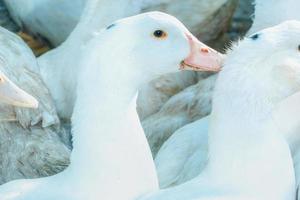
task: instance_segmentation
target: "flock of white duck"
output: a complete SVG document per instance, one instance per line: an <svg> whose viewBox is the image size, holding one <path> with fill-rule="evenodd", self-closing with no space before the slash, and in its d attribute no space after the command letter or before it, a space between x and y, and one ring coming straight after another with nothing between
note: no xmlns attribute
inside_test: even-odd
<svg viewBox="0 0 300 200"><path fill-rule="evenodd" d="M218 52L201 42L175 17L159 12L138 13L155 9L162 10L175 15L185 22L191 31L205 40L205 35L212 34L212 27L220 24L209 17L216 13L224 14L224 7L237 2L222 0L215 1L187 0L185 4L175 0L148 1L118 0L112 2L107 0L69 1L39 0L4 0L14 19L19 25L37 35L43 35L54 46L60 45L36 59L26 44L15 34L0 27L0 99L1 103L0 144L0 171L2 183L21 178L37 178L16 180L0 186L0 200L201 200L298 200L298 186L300 182L300 121L297 116L300 110L300 29L300 0L256 0L254 22L247 37L232 45L225 55ZM176 73L179 69L220 73L212 75L192 72ZM69 130L65 126L71 118L72 145ZM198 33L196 28L200 24L205 27Z"/></svg>

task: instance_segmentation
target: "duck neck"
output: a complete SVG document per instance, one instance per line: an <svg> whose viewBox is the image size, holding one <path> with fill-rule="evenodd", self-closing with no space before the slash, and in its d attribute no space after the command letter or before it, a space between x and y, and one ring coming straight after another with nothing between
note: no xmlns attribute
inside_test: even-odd
<svg viewBox="0 0 300 200"><path fill-rule="evenodd" d="M239 188L251 188L253 191L258 190L264 190L266 185L273 185L272 190L285 191L289 188L293 188L293 175L292 162L289 149L285 140L278 130L271 117L271 112L276 102L280 101L280 97L275 95L271 96L272 91L272 87L260 81L263 76L257 73L251 75L243 76L247 73L234 72L225 68L219 75L215 91L214 98L212 115L210 125L209 144L210 160L208 166L208 170L222 183L231 184Z"/></svg>
<svg viewBox="0 0 300 200"><path fill-rule="evenodd" d="M141 194L157 189L157 178L151 152L136 112L136 103L135 101L138 89L138 84L143 77L132 73L133 71L123 66L127 66L120 61L115 61L123 64L118 66L111 61L109 67L104 57L99 63L101 67L95 66L90 66L78 80L84 83L78 86L78 90L76 103L72 119L73 131L73 151L71 157L71 163L69 168L70 176L80 180L80 185L87 183L93 183L95 191L105 193L106 199L119 199L113 195L118 195L125 199L134 198Z"/></svg>

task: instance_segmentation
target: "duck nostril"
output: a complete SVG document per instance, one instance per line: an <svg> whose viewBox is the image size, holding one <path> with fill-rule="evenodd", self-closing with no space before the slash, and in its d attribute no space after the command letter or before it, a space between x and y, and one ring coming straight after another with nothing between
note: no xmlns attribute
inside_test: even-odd
<svg viewBox="0 0 300 200"><path fill-rule="evenodd" d="M203 53L208 53L210 51L206 48L202 48L199 50Z"/></svg>

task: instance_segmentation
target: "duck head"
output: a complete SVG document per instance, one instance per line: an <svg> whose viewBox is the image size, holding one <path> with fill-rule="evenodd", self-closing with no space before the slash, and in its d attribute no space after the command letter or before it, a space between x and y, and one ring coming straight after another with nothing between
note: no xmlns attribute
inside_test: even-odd
<svg viewBox="0 0 300 200"><path fill-rule="evenodd" d="M139 71L144 74L154 75L159 75L167 73L175 72L179 69L184 70L207 71L219 71L223 61L224 56L201 42L187 30L187 28L178 20L174 17L164 13L158 12L149 12L117 21L106 28L107 34L110 34L110 38L115 41L115 44L118 43L118 49L116 54L122 55L122 58L126 57L133 62L132 65L137 67L131 70ZM144 64L148 66L142 66Z"/></svg>
<svg viewBox="0 0 300 200"><path fill-rule="evenodd" d="M237 88L240 86L247 86L247 91L257 92L258 88L262 89L262 93L270 95L268 100L278 100L290 95L299 90L300 90L300 21L287 21L273 27L268 28L253 34L241 41L237 46L233 46L233 51L229 51L224 66L224 72L227 67L232 68L226 70L228 77L232 80L236 80L233 87ZM225 85L221 87L229 87Z"/></svg>

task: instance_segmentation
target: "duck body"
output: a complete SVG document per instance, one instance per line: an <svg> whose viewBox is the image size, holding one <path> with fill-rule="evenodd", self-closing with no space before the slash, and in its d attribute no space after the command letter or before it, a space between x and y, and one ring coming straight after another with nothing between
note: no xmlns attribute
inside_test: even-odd
<svg viewBox="0 0 300 200"><path fill-rule="evenodd" d="M139 116L142 121L147 121L147 119L156 114L161 110L171 97L182 91L189 86L194 85L197 81L197 72L189 71L176 72L178 73L167 74L153 80L143 86L139 91L137 102L137 109ZM144 128L148 133L148 131L145 125Z"/></svg>
<svg viewBox="0 0 300 200"><path fill-rule="evenodd" d="M160 188L166 188L174 186L179 185L192 179L198 176L206 166L208 158L208 134L207 136L208 129L209 117L204 117L177 130L162 146L155 158L155 162L158 176L159 180Z"/></svg>

